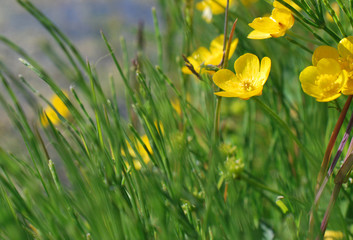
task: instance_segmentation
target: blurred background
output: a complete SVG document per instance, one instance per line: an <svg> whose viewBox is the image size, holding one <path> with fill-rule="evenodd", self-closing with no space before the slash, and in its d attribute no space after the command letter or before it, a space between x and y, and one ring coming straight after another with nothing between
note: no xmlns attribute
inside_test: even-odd
<svg viewBox="0 0 353 240"><path fill-rule="evenodd" d="M120 38L125 37L127 44L130 62L135 56L136 52L138 24L142 22L145 30L146 50L154 48L148 46L154 42L153 21L151 8L157 4L157 0L59 0L55 1L39 0L32 0L33 4L38 8L62 30L79 50L82 56L88 60L96 68L102 79L108 79L108 75L113 74L116 68L112 68L112 63L100 34L101 29L108 38L116 52L117 56L121 56ZM71 84L53 63L48 55L49 49L57 50L58 46L42 26L14 0L1 0L0 15L0 34L21 47L32 57L42 65L62 88L68 90ZM8 67L15 76L22 74L31 85L49 99L52 92L45 83L34 74L18 60L20 56L0 42L0 61L6 64L7 69ZM18 138L4 110L0 107L0 136L4 139L2 147L10 151L16 150ZM21 91L17 93L26 109L30 109L27 105L34 104L21 97ZM32 111L27 111L28 117L36 122L37 115ZM4 94L2 83L0 84L0 94ZM44 102L38 102L44 106Z"/></svg>

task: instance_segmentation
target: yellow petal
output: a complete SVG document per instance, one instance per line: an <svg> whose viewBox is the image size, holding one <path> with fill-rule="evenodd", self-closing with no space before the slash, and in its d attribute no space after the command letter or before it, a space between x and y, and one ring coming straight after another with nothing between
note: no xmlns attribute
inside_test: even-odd
<svg viewBox="0 0 353 240"><path fill-rule="evenodd" d="M291 6L298 11L302 10L301 9L299 6L292 1L290 0L283 0ZM275 8L279 8L289 10L289 9L277 1L274 1L273 3L273 7Z"/></svg>
<svg viewBox="0 0 353 240"><path fill-rule="evenodd" d="M281 31L280 25L273 19L269 17L262 17L258 18L255 18L252 23L249 24L249 26L255 30L265 33L277 33Z"/></svg>
<svg viewBox="0 0 353 240"><path fill-rule="evenodd" d="M237 86L236 82L236 78L235 74L231 71L227 69L222 69L218 71L213 75L213 80L216 85L220 88L226 91L232 92Z"/></svg>
<svg viewBox="0 0 353 240"><path fill-rule="evenodd" d="M329 46L318 46L320 47L316 48L313 54L312 58L312 62L314 66L316 66L318 61L322 59L323 58L331 58L337 60L338 60L339 56L337 49L334 48Z"/></svg>
<svg viewBox="0 0 353 240"><path fill-rule="evenodd" d="M317 67L311 66L310 66L306 68L300 73L299 77L302 87L303 91L307 94L311 96L316 98L320 96L319 94L320 90L315 83L315 81L318 75Z"/></svg>
<svg viewBox="0 0 353 240"><path fill-rule="evenodd" d="M237 38L233 40L230 46L230 48L228 58L230 59L232 56L237 46L239 39Z"/></svg>
<svg viewBox="0 0 353 240"><path fill-rule="evenodd" d="M221 92L217 92L213 94L224 97L238 97L236 93L223 91Z"/></svg>
<svg viewBox="0 0 353 240"><path fill-rule="evenodd" d="M283 9L275 8L272 12L271 16L280 26L282 31L283 30L287 30L291 28L293 26L294 22L294 18L291 12L287 10Z"/></svg>
<svg viewBox="0 0 353 240"><path fill-rule="evenodd" d="M199 11L203 11L207 6L208 8L208 6L205 1L201 1L203 2L198 2L196 5L196 9L201 10Z"/></svg>
<svg viewBox="0 0 353 240"><path fill-rule="evenodd" d="M324 74L337 75L341 72L341 68L337 60L329 58L322 58L324 59L320 59L320 60L317 64L317 69L320 74Z"/></svg>
<svg viewBox="0 0 353 240"><path fill-rule="evenodd" d="M339 42L338 47L338 51L340 55L340 56L344 58L353 56L353 36L348 36L350 37L344 38Z"/></svg>
<svg viewBox="0 0 353 240"><path fill-rule="evenodd" d="M238 94L238 97L244 100L248 100L249 98L254 96L258 96L262 95L263 86L259 86L261 87L254 89L256 90L250 91L244 91Z"/></svg>
<svg viewBox="0 0 353 240"><path fill-rule="evenodd" d="M214 39L212 41L210 45L210 50L211 54L216 53L223 50L223 44L224 38L224 34L222 34L220 35Z"/></svg>
<svg viewBox="0 0 353 240"><path fill-rule="evenodd" d="M238 58L235 62L234 64L234 68L237 75L241 75L243 79L244 78L253 78L253 77L258 75L260 67L260 63L258 57L255 55L250 53L246 53Z"/></svg>
<svg viewBox="0 0 353 240"><path fill-rule="evenodd" d="M261 85L265 85L263 84L267 81L271 68L271 59L267 57L265 57L261 60L260 75L259 80Z"/></svg>
<svg viewBox="0 0 353 240"><path fill-rule="evenodd" d="M272 37L271 34L262 32L257 30L253 30L247 37L247 38L252 39L267 39Z"/></svg>

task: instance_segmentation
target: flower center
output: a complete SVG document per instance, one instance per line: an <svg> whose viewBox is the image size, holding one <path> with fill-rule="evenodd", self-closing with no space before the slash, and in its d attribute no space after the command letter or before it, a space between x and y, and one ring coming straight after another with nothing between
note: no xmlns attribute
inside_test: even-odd
<svg viewBox="0 0 353 240"><path fill-rule="evenodd" d="M241 81L241 86L244 90L249 92L253 90L254 88L253 83L253 79L243 79L242 83Z"/></svg>
<svg viewBox="0 0 353 240"><path fill-rule="evenodd" d="M320 74L317 78L315 82L315 84L321 88L323 92L328 92L337 90L340 86L340 84L335 81L338 77L339 74Z"/></svg>

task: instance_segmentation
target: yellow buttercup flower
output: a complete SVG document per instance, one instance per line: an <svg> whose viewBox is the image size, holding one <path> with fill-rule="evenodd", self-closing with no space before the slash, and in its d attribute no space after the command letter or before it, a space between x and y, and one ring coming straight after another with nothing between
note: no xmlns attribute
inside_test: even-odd
<svg viewBox="0 0 353 240"><path fill-rule="evenodd" d="M222 69L218 71L214 74L213 79L214 83L224 91L214 93L217 95L225 97L237 97L246 100L253 96L258 96L262 94L263 86L267 80L270 72L271 66L271 61L269 57L264 57L261 61L261 66L259 60L257 56L250 53L246 53L238 58L234 63L234 67L236 74L231 71L227 69Z"/></svg>
<svg viewBox="0 0 353 240"><path fill-rule="evenodd" d="M199 47L192 55L187 58L188 60L192 65L198 74L201 70L201 65L217 65L221 62L223 55L223 47L224 35L222 34L216 38L211 42L209 51L207 48L203 47ZM229 56L227 57L231 58L235 50L238 43L238 39L234 39L236 40L233 40L230 46ZM186 74L192 74L192 73L185 65L182 69L182 72ZM208 71L209 73L213 73L212 71Z"/></svg>
<svg viewBox="0 0 353 240"><path fill-rule="evenodd" d="M202 17L205 21L209 23L212 21L213 15L216 15L224 13L227 5L227 0L204 0L200 2L199 2L196 4L196 8L201 11L202 11ZM229 0L229 4L230 6L233 2L233 0Z"/></svg>
<svg viewBox="0 0 353 240"><path fill-rule="evenodd" d="M262 17L254 19L252 23L249 24L250 27L254 29L248 36L248 38L253 39L265 39L273 37L276 38L285 35L286 31L290 29L294 24L294 18L291 11L287 8L275 0L273 4L274 8L270 17ZM300 9L299 7L290 1L285 1L290 5L296 9Z"/></svg>
<svg viewBox="0 0 353 240"><path fill-rule="evenodd" d="M50 106L46 107L43 111L43 113L41 116L40 120L43 126L46 127L49 125L48 118L53 125L57 125L61 122L60 121L59 117L56 112L57 111L62 117L67 118L70 116L70 113L67 107L57 95L54 95L50 100L51 103L55 109L56 109L56 111ZM67 96L69 95L65 92L63 93Z"/></svg>
<svg viewBox="0 0 353 240"><path fill-rule="evenodd" d="M338 45L338 50L329 46L319 46L314 52L312 59L313 66L309 66L302 71L299 77L302 84L303 91L309 95L315 97L317 101L325 102L333 100L337 98L342 94L347 95L353 95L353 36L350 36L341 40Z"/></svg>
<svg viewBox="0 0 353 240"><path fill-rule="evenodd" d="M335 59L336 55L331 58L313 58L313 62L314 66L310 66L304 69L300 74L299 78L304 92L309 95L316 98L317 101L322 102L326 102L331 101L337 98L341 95L342 88L346 84L347 80L347 72L341 69L339 62ZM322 51L322 53L317 53L313 55L317 56L324 55L325 48L319 48L316 52ZM326 50L332 51L327 48Z"/></svg>

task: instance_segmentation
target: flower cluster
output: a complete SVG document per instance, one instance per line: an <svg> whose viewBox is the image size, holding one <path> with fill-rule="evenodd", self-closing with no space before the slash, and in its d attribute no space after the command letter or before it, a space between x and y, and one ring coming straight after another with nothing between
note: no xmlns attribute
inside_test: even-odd
<svg viewBox="0 0 353 240"><path fill-rule="evenodd" d="M254 19L252 23L249 24L250 27L254 29L248 36L248 38L253 39L265 39L273 37L276 38L285 35L286 31L290 29L294 24L294 18L291 11L286 7L278 2L279 1L274 1L273 4L274 9L273 10L271 16L267 17L262 17ZM286 0L286 2L294 8L298 10L301 9L290 0Z"/></svg>
<svg viewBox="0 0 353 240"><path fill-rule="evenodd" d="M331 101L337 98L342 94L347 95L353 95L353 36L350 36L341 40L338 45L338 49L328 46L321 46L316 49L312 57L312 63L313 65L306 68L301 72L299 78L304 92L311 96L316 98L317 101L322 102L326 102Z"/></svg>

